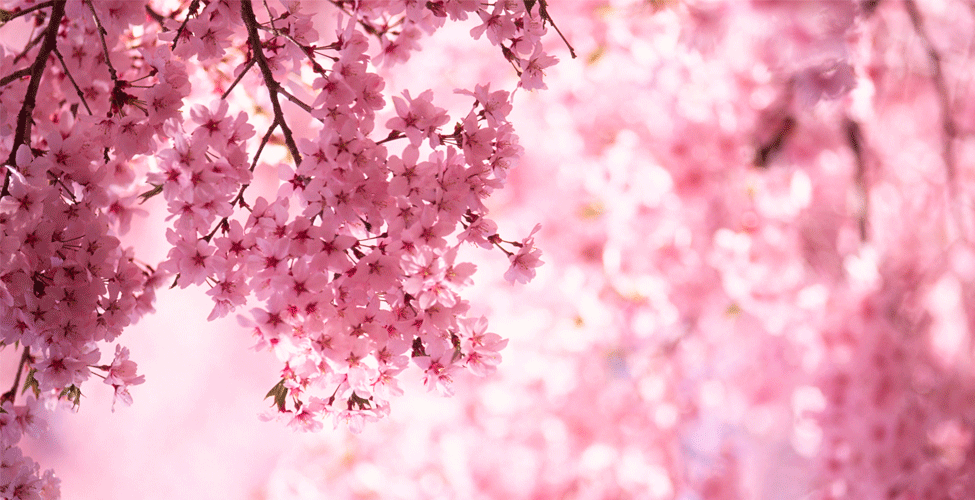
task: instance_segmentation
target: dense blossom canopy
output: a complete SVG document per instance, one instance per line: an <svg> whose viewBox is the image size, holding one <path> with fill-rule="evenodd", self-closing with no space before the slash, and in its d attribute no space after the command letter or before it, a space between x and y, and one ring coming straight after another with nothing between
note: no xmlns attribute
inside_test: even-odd
<svg viewBox="0 0 975 500"><path fill-rule="evenodd" d="M543 69L556 61L540 49L548 14L523 2L416 1L263 4L257 9L250 0L218 2L49 1L5 4L2 21L22 28L22 44L1 45L4 177L2 192L2 344L22 349L13 388L3 396L3 494L20 498L51 494L57 482L20 453L17 443L38 402L64 400L80 405L82 384L95 372L128 404L130 386L144 382L126 348L117 343L115 361L99 365L101 346L116 341L125 327L152 309L155 289L168 279L175 286L207 285L214 303L210 319L219 318L258 300L244 321L263 347L273 351L283 363L282 378L269 392L279 413L295 427L316 431L327 418L357 429L389 412L389 397L402 393L396 377L413 359L428 387L450 395L454 374L465 368L483 375L493 371L504 343L477 318L467 318L468 303L457 294L470 283L474 265L456 260L458 247L466 242L499 249L511 258L510 281L526 282L540 263L532 238L506 242L494 229L482 200L504 184L507 172L522 150L507 117L511 91L479 86L466 91L471 105L465 115L453 120L428 91L394 97L395 114L383 119L385 81L371 64L405 61L423 33L476 14L484 23L470 33L500 47L524 89L543 88ZM146 264L120 243L139 204L160 194L167 202L169 256L160 264ZM247 191L257 168L277 168L283 186L274 197L255 196ZM264 150L284 149L284 158L261 160ZM382 48L375 60L368 53L371 36Z"/></svg>
<svg viewBox="0 0 975 500"><path fill-rule="evenodd" d="M153 395L120 335L151 310L159 288L202 287L212 300L202 316L237 316L245 333L281 362L265 415L300 430L321 430L280 458L259 489L260 498L342 498L931 499L967 499L975 489L975 174L974 9L964 0L580 0L571 2L447 0L333 0L325 2L33 0L4 3L0 12L0 158L5 158L0 207L0 314L5 376L14 382L0 408L3 498L55 498L59 480L20 450L21 435L43 436L52 408L83 404L93 373L126 405ZM155 228L168 244L161 262L146 262L129 247L149 208L166 211ZM402 393L412 382L453 398L441 403Z"/></svg>

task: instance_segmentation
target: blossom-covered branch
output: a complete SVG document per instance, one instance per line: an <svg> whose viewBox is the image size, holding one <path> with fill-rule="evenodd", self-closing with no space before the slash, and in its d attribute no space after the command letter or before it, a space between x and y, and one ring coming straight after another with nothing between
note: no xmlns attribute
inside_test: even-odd
<svg viewBox="0 0 975 500"><path fill-rule="evenodd" d="M24 95L23 102L17 115L16 126L12 145L5 164L11 167L17 167L16 156L20 146L25 144L29 145L32 121L39 86L50 55L57 45L57 35L61 20L64 15L66 0L56 0L51 4L52 8L41 47L33 63L30 67L30 77L28 86ZM11 174L7 173L0 197L8 194L9 179Z"/></svg>
<svg viewBox="0 0 975 500"><path fill-rule="evenodd" d="M258 30L258 23L250 0L242 0L240 5L242 17L247 30L249 44L253 57L261 71L272 104L274 116L274 123L281 128L288 148L296 164L301 164L301 157L290 128L286 121L278 98L279 86L273 75L263 51Z"/></svg>

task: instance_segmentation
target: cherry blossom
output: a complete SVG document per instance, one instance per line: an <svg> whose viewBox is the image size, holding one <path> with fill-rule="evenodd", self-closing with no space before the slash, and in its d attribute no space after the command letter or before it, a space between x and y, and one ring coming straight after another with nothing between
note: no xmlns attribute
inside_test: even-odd
<svg viewBox="0 0 975 500"><path fill-rule="evenodd" d="M113 399L132 404L131 387L145 382L125 346L117 343L111 363L100 362L101 349L152 309L154 290L168 281L172 287L205 287L214 303L209 319L250 311L245 323L261 348L271 349L282 363L281 380L271 393L280 417L305 430L318 430L327 419L357 428L390 412L390 397L403 393L396 379L411 357L443 392L465 357L455 333L470 306L461 293L471 282L474 265L454 261L468 223L488 215L484 199L503 186L505 172L521 152L508 120L511 94L476 86L472 108L447 111L428 89L409 89L387 102L386 80L375 68L406 62L426 38L451 20L490 15L493 25L486 42L508 51L497 60L517 71L525 40L537 56L545 27L528 21L534 14L519 2L332 2L327 4L175 1L113 2L23 1L9 3L0 10L5 35L0 50L0 84L3 88L0 153L5 158L0 205L2 229L0 347L22 350L11 390L3 394L5 474L1 489L14 497L56 496L56 480L18 452L20 433L38 429L15 402L24 396L53 405L66 400L76 409L93 373L114 389ZM139 223L147 202L165 206L167 253L162 262L143 262L121 237ZM268 171L281 174L282 186L269 198L250 186ZM408 285L418 255L440 274ZM320 14L338 30L319 29Z"/></svg>
<svg viewBox="0 0 975 500"><path fill-rule="evenodd" d="M265 498L425 498L880 499L965 498L973 489L972 341L974 294L971 55L972 11L966 2L868 1L587 0L281 1L15 1L0 6L0 175L0 345L7 391L0 396L0 494L6 498L56 498L59 485L42 440L77 443L89 430L70 432L100 393L136 406L115 413L126 417L160 396L158 368L131 327L147 325L158 288L210 298L197 315L238 320L220 333L253 346L273 367L252 399L266 397L265 432L248 433L292 451L261 465L269 482L249 494ZM196 375L200 398L217 406L249 369L234 366L234 379ZM222 353L183 347L172 375L187 375L195 356L219 366ZM220 492L237 477L224 467L193 472ZM66 475L65 491L132 481L122 472L109 481L78 486ZM156 346L194 346L175 328ZM294 441L268 438L276 428L303 430ZM187 424L174 431L192 442Z"/></svg>

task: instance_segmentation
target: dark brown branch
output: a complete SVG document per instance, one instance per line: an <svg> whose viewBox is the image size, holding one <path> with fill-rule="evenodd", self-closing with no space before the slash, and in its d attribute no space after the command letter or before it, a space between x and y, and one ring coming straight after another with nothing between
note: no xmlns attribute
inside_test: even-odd
<svg viewBox="0 0 975 500"><path fill-rule="evenodd" d="M274 122L281 127L285 142L297 166L301 163L301 157L291 131L287 124L278 98L279 84L274 78L270 67L261 47L261 40L258 31L258 23L250 0L241 0L241 11L243 20L248 32L248 40L257 63L261 70L270 98L274 114Z"/></svg>
<svg viewBox="0 0 975 500"><path fill-rule="evenodd" d="M255 63L255 59L250 59L247 63L245 67L224 93L221 96L221 100L225 100L230 93Z"/></svg>
<svg viewBox="0 0 975 500"><path fill-rule="evenodd" d="M385 32L367 22L358 16L356 12L350 10L345 7L344 0L329 0L332 4L341 10L345 14L351 18L354 17L359 25L368 33L374 36L378 39L381 40Z"/></svg>
<svg viewBox="0 0 975 500"><path fill-rule="evenodd" d="M249 171L254 171L264 147L269 141L277 124L272 123L263 137L255 154ZM209 243L218 230L222 227L226 227L229 222L229 217L223 217L206 236L200 238ZM238 205L247 208L246 204L243 200L243 196L250 183L241 186L237 195L230 203L231 206Z"/></svg>
<svg viewBox="0 0 975 500"><path fill-rule="evenodd" d="M397 130L393 130L383 139L376 142L376 145L380 145L390 141L406 137L406 135L401 132Z"/></svg>
<svg viewBox="0 0 975 500"><path fill-rule="evenodd" d="M36 104L37 94L46 64L57 43L58 30L65 11L66 0L58 0L54 2L51 15L42 44L30 71L30 80L18 118L10 154L6 161L6 165L15 166L17 151L21 145L28 144L30 139L32 115ZM0 191L0 198L8 192L10 173L8 174Z"/></svg>
<svg viewBox="0 0 975 500"><path fill-rule="evenodd" d="M796 120L791 116L785 116L775 134L769 142L763 144L757 149L756 154L753 160L753 164L759 168L764 168L768 167L772 157L780 151L784 146L786 141L792 133L796 125Z"/></svg>
<svg viewBox="0 0 975 500"><path fill-rule="evenodd" d="M37 10L53 6L56 0L48 0L48 1L40 3L31 7L15 12L0 10L0 26L9 21L28 14Z"/></svg>
<svg viewBox="0 0 975 500"><path fill-rule="evenodd" d="M283 88L279 88L278 91L286 97L290 101L305 111L309 113L313 111L312 107L299 99Z"/></svg>
<svg viewBox="0 0 975 500"><path fill-rule="evenodd" d="M571 58L575 59L577 56L573 48L557 26L552 18L549 14L547 8L547 0L538 0L540 17L542 18L543 22L547 22L554 28L569 50ZM526 6L528 6L529 1L526 1Z"/></svg>
<svg viewBox="0 0 975 500"><path fill-rule="evenodd" d="M170 49L174 50L185 29L186 25L190 18L194 16L199 8L200 0L192 0L187 13L186 17L178 29L172 45Z"/></svg>
<svg viewBox="0 0 975 500"><path fill-rule="evenodd" d="M159 13L154 10L148 4L145 6L145 10L148 16L161 26L162 31L168 31L164 23L166 19L163 15Z"/></svg>
<svg viewBox="0 0 975 500"><path fill-rule="evenodd" d="M257 164L264 147L265 147L273 133L274 130L278 124L273 122L262 139L252 161L250 169L252 173L255 169Z"/></svg>
<svg viewBox="0 0 975 500"><path fill-rule="evenodd" d="M108 31L104 28L99 19L93 5L90 0L85 0L85 4L88 5L97 26L106 64L109 70L112 81L117 85L118 81L117 73L112 64L110 59L110 55L105 37Z"/></svg>
<svg viewBox="0 0 975 500"><path fill-rule="evenodd" d="M30 67L25 67L10 74L0 79L0 87L6 86L14 81L24 77L30 74Z"/></svg>

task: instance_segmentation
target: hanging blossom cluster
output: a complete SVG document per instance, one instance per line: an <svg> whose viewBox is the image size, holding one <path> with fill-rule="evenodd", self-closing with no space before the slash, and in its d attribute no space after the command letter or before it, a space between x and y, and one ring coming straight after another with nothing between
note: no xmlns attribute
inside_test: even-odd
<svg viewBox="0 0 975 500"><path fill-rule="evenodd" d="M238 311L263 348L271 349L283 362L282 379L268 394L281 417L300 428L314 431L330 420L357 428L389 412L389 397L402 393L397 377L413 360L429 389L452 394L451 380L460 369L483 375L493 372L506 341L487 331L486 319L466 316L470 305L459 295L476 269L456 256L464 243L498 249L510 259L509 282L528 282L541 262L532 234L519 241L504 241L487 215L484 199L501 186L522 151L507 116L512 107L512 93L483 86L461 91L473 105L457 119L435 104L432 90L392 97L395 113L378 125L377 113L387 105L374 64L404 62L421 38L450 20L481 19L471 33L501 48L500 62L510 64L524 90L544 88L544 69L556 60L542 51L540 38L552 22L545 2L451 0L374 2L338 0L323 4L235 1L23 1L5 2L0 25L13 34L0 47L0 154L4 159L0 211L0 347L20 350L15 380L0 402L0 491L4 498L56 498L59 481L18 449L20 436L43 431L43 413L65 399L78 406L83 384L94 374L114 389L117 400L131 404L129 387L143 382L126 348L116 343L113 361L104 363L101 350L118 339L124 328L151 310L158 286L207 286L214 302L210 320ZM119 239L129 230L140 204L160 195L169 209L168 258L157 266L142 262ZM247 191L259 169L277 170L281 181L277 196L269 199ZM335 36L322 40L317 16L334 17ZM277 149L284 159L262 162L262 153Z"/></svg>
<svg viewBox="0 0 975 500"><path fill-rule="evenodd" d="M579 0L559 13L559 21L588 65L559 65L540 101L518 108L540 124L521 136L534 147L508 183L514 195L506 212L544 223L538 238L556 272L541 276L529 291L489 295L498 318L516 318L522 333L512 336L511 360L525 369L482 380L438 421L395 413L396 427L367 441L316 443L280 463L269 484L270 498L552 498L884 500L969 499L975 489L975 229L975 99L970 42L975 23L970 1L705 1ZM557 196L537 186L560 185Z"/></svg>

